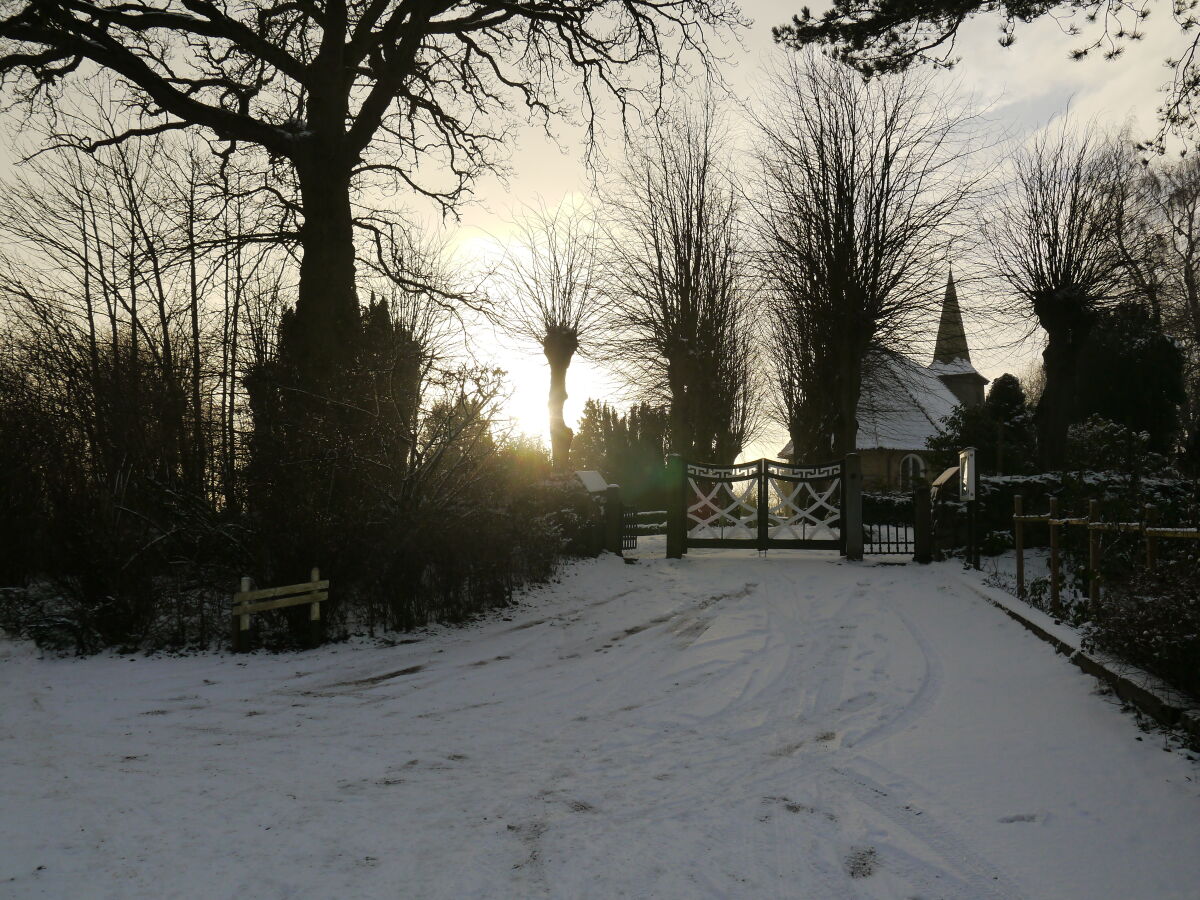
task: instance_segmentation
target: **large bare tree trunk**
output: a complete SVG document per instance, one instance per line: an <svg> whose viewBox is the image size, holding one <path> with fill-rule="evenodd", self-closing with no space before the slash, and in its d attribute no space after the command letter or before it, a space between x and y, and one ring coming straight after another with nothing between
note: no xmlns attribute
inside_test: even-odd
<svg viewBox="0 0 1200 900"><path fill-rule="evenodd" d="M1048 342L1043 355L1045 383L1035 414L1040 461L1044 470L1049 471L1063 468L1066 464L1067 435L1070 425L1077 420L1077 388L1076 379L1079 353L1087 332L1055 331L1048 333Z"/></svg>
<svg viewBox="0 0 1200 900"><path fill-rule="evenodd" d="M304 215L301 237L303 254L300 269L291 361L308 389L322 391L338 373L344 372L352 365L358 347L359 315L355 279L355 256L349 168L329 159L315 158L297 165Z"/></svg>
<svg viewBox="0 0 1200 900"><path fill-rule="evenodd" d="M543 341L544 352L550 367L551 379L548 403L553 468L561 473L570 469L570 450L574 435L573 431L565 422L564 405L568 395L566 389L566 375L578 343L574 335L549 336Z"/></svg>

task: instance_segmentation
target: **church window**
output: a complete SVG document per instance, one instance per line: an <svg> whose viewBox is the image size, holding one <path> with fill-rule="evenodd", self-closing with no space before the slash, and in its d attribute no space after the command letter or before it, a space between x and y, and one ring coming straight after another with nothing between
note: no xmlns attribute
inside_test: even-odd
<svg viewBox="0 0 1200 900"><path fill-rule="evenodd" d="M901 460L900 471L900 486L902 491L910 491L918 484L924 481L925 475L925 464L923 459L915 454L908 454Z"/></svg>

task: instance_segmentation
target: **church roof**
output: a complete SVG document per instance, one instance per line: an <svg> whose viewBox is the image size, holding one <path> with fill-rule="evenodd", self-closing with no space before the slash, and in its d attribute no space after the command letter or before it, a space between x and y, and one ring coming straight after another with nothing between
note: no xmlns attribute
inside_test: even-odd
<svg viewBox="0 0 1200 900"><path fill-rule="evenodd" d="M960 402L931 367L925 367L901 354L890 354L880 357L864 380L857 410L858 428L856 446L858 450L886 449L919 451L925 449L927 440L938 433L942 419L953 411ZM780 452L785 458L792 455L791 441Z"/></svg>
<svg viewBox="0 0 1200 900"><path fill-rule="evenodd" d="M941 379L934 367L925 367L905 356L896 354L884 358L864 382L857 411L858 423L857 449L861 450L872 449L897 449L920 450L925 448L927 439L937 434L943 418L949 415L960 402Z"/></svg>
<svg viewBox="0 0 1200 900"><path fill-rule="evenodd" d="M964 374L983 382L987 380L973 368L952 272L948 276L933 360L927 367L900 353L875 352L865 367L857 412L858 427L856 449L924 450L928 439L938 433L943 420L961 403L946 381L962 383ZM780 453L790 458L793 444L789 441Z"/></svg>

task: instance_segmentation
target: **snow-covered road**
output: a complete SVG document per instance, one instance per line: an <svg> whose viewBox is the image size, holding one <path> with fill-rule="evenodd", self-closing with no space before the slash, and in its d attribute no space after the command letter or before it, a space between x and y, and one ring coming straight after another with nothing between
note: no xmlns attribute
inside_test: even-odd
<svg viewBox="0 0 1200 900"><path fill-rule="evenodd" d="M681 561L662 560L651 539L636 566L608 557L569 569L561 584L533 593L519 607L468 628L440 630L391 648L352 644L287 656L42 660L26 646L0 642L0 897L389 898L665 897L924 898L1195 898L1200 896L1200 764L1141 731L1089 678L964 586L959 567L846 565L830 554L702 550Z"/></svg>

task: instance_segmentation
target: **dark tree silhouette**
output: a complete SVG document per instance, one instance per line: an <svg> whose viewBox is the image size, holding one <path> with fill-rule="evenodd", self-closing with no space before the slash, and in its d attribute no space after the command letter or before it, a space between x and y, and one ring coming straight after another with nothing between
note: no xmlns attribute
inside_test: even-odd
<svg viewBox="0 0 1200 900"><path fill-rule="evenodd" d="M927 82L915 77L867 82L846 65L811 53L787 59L769 106L759 117L759 174L753 207L760 246L761 269L771 297L772 361L781 423L788 429L799 458L829 459L855 450L857 430L856 415L866 368L917 341L937 307L937 288L946 270L946 250L956 215L974 186L962 168L971 148L971 115L929 95Z"/></svg>
<svg viewBox="0 0 1200 900"><path fill-rule="evenodd" d="M594 124L603 96L613 98L623 113L641 92L657 93L686 51L707 61L706 39L710 28L740 24L738 9L726 0L567 0L482 0L315 0L293 4L254 0L233 6L205 1L13 0L0 12L0 79L13 98L54 103L61 81L105 69L118 74L142 120L120 135L80 140L84 147L195 126L234 148L247 143L284 162L295 178L295 196L272 186L303 215L298 237L303 251L290 351L301 378L317 389L352 358L361 332L356 290L352 193L374 174L452 207L478 172L491 165L513 119L499 114L516 105L546 118L564 109L565 79L573 74L588 121ZM625 71L648 64L651 77L635 81Z"/></svg>
<svg viewBox="0 0 1200 900"><path fill-rule="evenodd" d="M917 62L947 68L955 64L954 50L960 27L977 14L998 13L1005 21L998 41L1003 48L1014 45L1016 24L1046 15L1072 17L1063 33L1080 40L1067 54L1075 61L1099 54L1109 61L1121 56L1128 42L1143 38L1143 22L1150 14L1150 5L1144 0L835 0L829 8L816 15L807 5L789 23L772 29L776 41L795 49L819 43L833 47L838 57L867 75L903 70ZM1200 36L1195 4L1185 1L1171 3L1171 14L1184 35L1194 35L1179 58L1166 60L1174 70L1173 82L1164 89L1167 96L1159 111L1163 128L1152 143L1161 150L1165 135L1171 131L1186 133L1196 129L1196 104L1200 97Z"/></svg>
<svg viewBox="0 0 1200 900"><path fill-rule="evenodd" d="M576 352L585 352L602 322L602 306L598 275L597 232L593 218L584 212L561 208L552 212L544 208L531 210L517 222L517 245L510 248L503 265L500 280L504 294L499 308L501 324L512 336L541 346L550 368L549 421L553 467L560 472L569 468L573 432L564 419L567 371Z"/></svg>
<svg viewBox="0 0 1200 900"><path fill-rule="evenodd" d="M1139 302L1126 302L1099 312L1080 354L1080 372L1079 420L1095 414L1148 435L1148 448L1155 453L1167 454L1173 451L1179 417L1179 405L1184 402L1183 357L1179 345L1164 333L1157 317Z"/></svg>
<svg viewBox="0 0 1200 900"><path fill-rule="evenodd" d="M1089 131L1073 137L1064 123L1053 133L1044 133L1016 158L1016 174L1005 196L999 199L984 229L994 260L994 272L1015 294L1018 311L1033 319L1047 336L1043 358L1045 383L1037 408L1039 455L1045 468L1061 468L1065 459L1067 428L1078 419L1078 359L1099 309L1118 298L1127 288L1123 260L1117 244L1117 225L1123 220L1123 193L1116 189L1123 170L1119 151Z"/></svg>
<svg viewBox="0 0 1200 900"><path fill-rule="evenodd" d="M632 150L620 182L608 199L614 225L605 287L614 302L610 322L612 335L605 352L623 366L632 384L650 402L669 405L671 449L691 459L731 463L745 446L756 424L757 394L752 356L752 300L755 288L740 224L740 194L728 167L718 119L711 101L695 113L663 117L650 137Z"/></svg>

